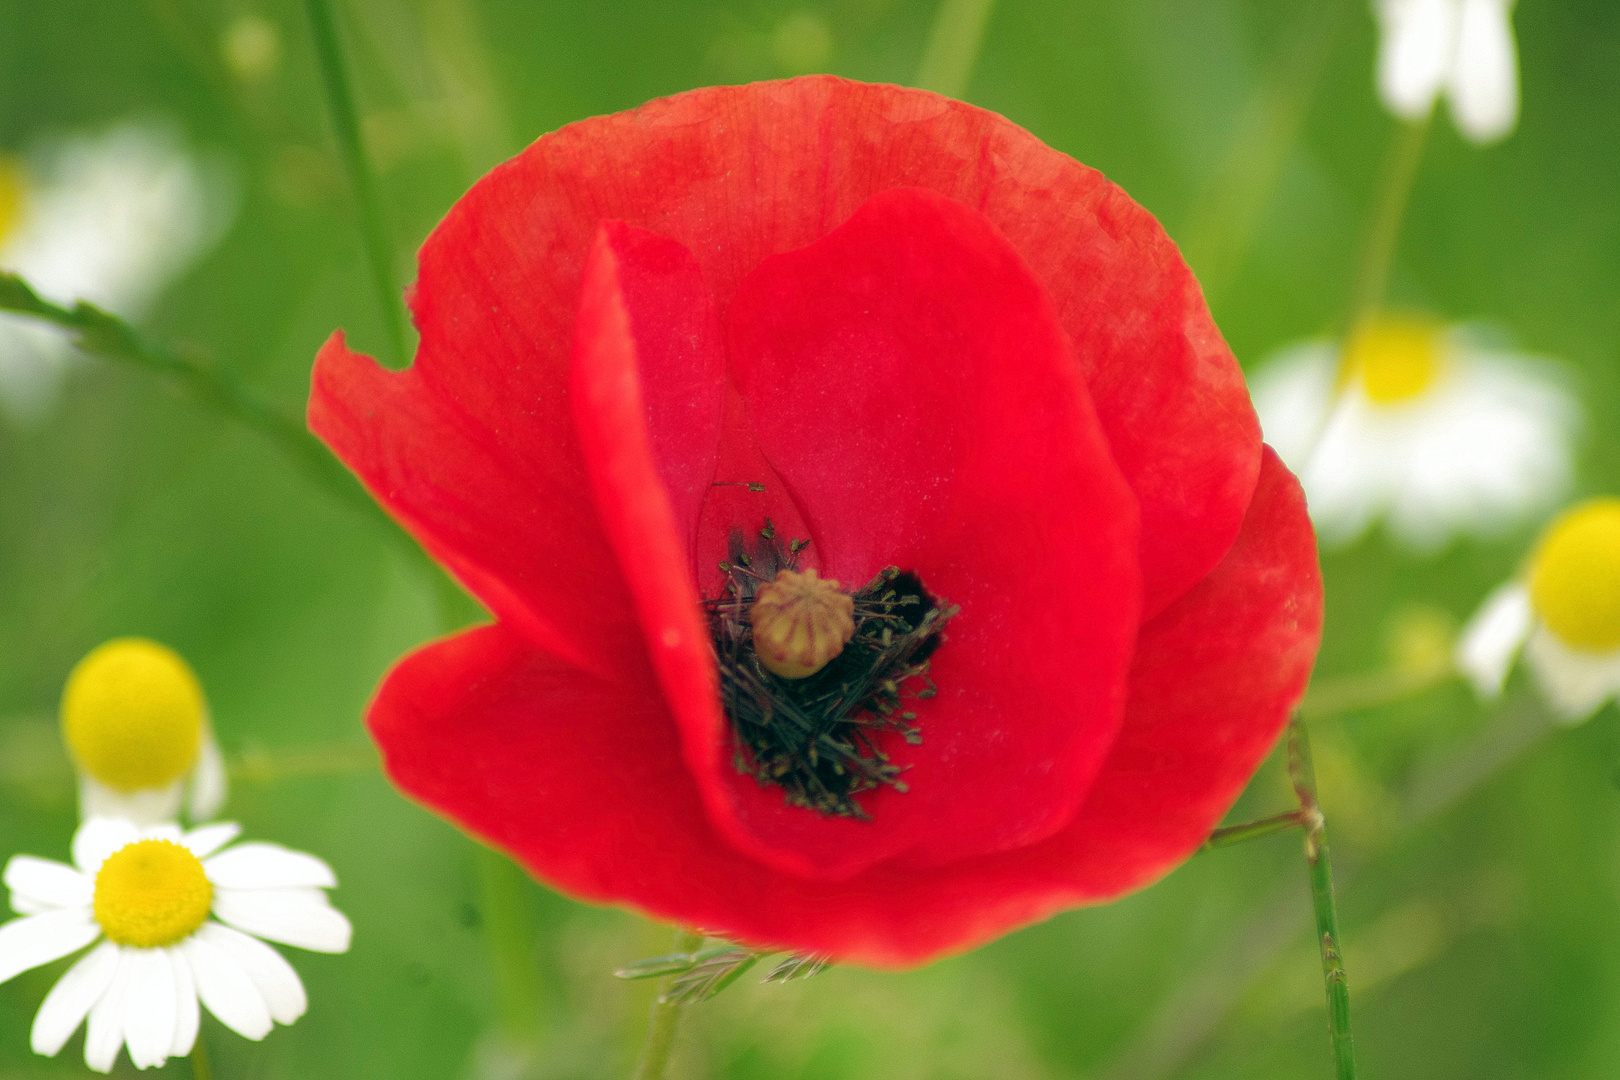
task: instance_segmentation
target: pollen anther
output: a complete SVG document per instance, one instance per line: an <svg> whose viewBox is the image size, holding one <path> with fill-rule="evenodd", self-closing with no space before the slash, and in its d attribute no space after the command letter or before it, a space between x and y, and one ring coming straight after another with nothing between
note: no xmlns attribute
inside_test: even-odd
<svg viewBox="0 0 1620 1080"><path fill-rule="evenodd" d="M841 591L837 580L821 580L813 568L800 573L785 568L757 592L749 616L753 628L755 648L761 664L776 675L789 679L804 679L816 673L839 655L855 633L852 597Z"/></svg>

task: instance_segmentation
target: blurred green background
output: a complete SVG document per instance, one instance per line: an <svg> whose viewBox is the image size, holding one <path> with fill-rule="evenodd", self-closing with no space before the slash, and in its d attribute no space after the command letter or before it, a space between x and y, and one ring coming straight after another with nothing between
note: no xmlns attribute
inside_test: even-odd
<svg viewBox="0 0 1620 1080"><path fill-rule="evenodd" d="M116 634L147 634L179 648L204 678L222 744L239 766L228 810L252 834L318 853L336 866L356 945L346 957L288 952L309 986L310 1014L255 1045L204 1021L219 1078L628 1076L652 987L613 980L613 966L666 949L668 930L515 880L452 829L398 797L364 759L361 711L390 661L441 626L433 584L366 521L299 478L271 446L142 373L94 362L73 372L62 404L40 426L0 425L0 852L64 857L76 813L53 714L66 671L90 647ZM1480 706L1460 683L1446 682L1387 706L1325 711L1311 720L1341 880L1341 911L1363 1076L1393 1078L1610 1076L1620 1074L1620 733L1613 705L1579 728L1547 732L1524 708ZM1341 319L1392 122L1372 92L1376 28L1365 0L999 0L964 94L1108 174L1161 219L1204 280L1218 321L1245 364ZM1281 835L1197 858L1155 888L1107 908L1072 912L965 956L902 975L839 969L784 987L743 984L690 1013L672 1075L807 1079L1323 1077L1330 1073L1321 985L1297 835ZM241 201L232 229L143 321L155 339L201 344L290 411L301 411L314 350L338 326L362 349L386 348L300 5L292 0L0 0L0 153L136 116L171 117L193 145L231 162ZM874 81L914 82L937 7L935 0L340 0L338 11L398 251L409 253L472 180L546 130L694 86L823 70ZM1415 188L1390 292L1397 302L1502 326L1525 348L1572 365L1589 419L1579 458L1580 493L1620 490L1620 4L1524 0L1515 14L1524 91L1520 130L1500 146L1478 150L1437 121ZM1317 682L1351 701L1365 672L1423 683L1448 630L1515 568L1535 528L1416 561L1377 536L1326 558L1329 622ZM28 1025L60 964L0 986L0 1078L84 1075L78 1038L54 1061L28 1052ZM487 944L491 895L507 889L536 929L496 967ZM1233 819L1289 809L1290 794L1275 760L1261 772ZM269 59L231 65L226 45L247 19L272 31ZM533 1021L502 1015L502 978L533 988Z"/></svg>

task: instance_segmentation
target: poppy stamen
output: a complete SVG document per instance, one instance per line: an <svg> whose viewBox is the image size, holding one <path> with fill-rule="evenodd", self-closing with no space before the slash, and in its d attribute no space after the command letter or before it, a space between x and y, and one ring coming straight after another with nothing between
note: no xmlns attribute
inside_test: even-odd
<svg viewBox="0 0 1620 1080"><path fill-rule="evenodd" d="M854 594L838 593L836 582L817 579L814 569L799 573L798 560L809 541L792 539L784 549L768 519L751 554L737 532L732 536L730 559L719 566L728 579L723 597L705 603L717 656L723 705L734 735L736 768L759 781L784 788L788 803L829 815L871 820L854 796L886 785L904 793L903 771L882 748L887 733L916 746L923 739L909 702L935 696L928 660L943 640L942 627L960 609L927 591L916 574L888 566ZM796 640L816 657L793 657L784 665L759 650L783 624L783 599L798 599L805 618L844 641L836 651L814 632Z"/></svg>

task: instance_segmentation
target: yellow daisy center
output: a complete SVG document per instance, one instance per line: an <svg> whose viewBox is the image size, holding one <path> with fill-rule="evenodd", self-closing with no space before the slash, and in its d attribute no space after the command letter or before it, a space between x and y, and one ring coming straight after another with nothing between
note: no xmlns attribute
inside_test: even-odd
<svg viewBox="0 0 1620 1080"><path fill-rule="evenodd" d="M1597 498L1578 505L1555 520L1545 532L1531 560L1530 587L1534 609L1547 628L1569 647L1590 652L1608 652L1620 648L1620 498Z"/></svg>
<svg viewBox="0 0 1620 1080"><path fill-rule="evenodd" d="M0 244L4 243L18 223L22 215L25 190L25 179L22 169L11 159L0 156Z"/></svg>
<svg viewBox="0 0 1620 1080"><path fill-rule="evenodd" d="M172 945L194 932L208 917L213 891L199 859L185 847L166 840L145 840L130 844L108 857L96 876L93 905L94 916L108 938L119 944L146 948Z"/></svg>
<svg viewBox="0 0 1620 1080"><path fill-rule="evenodd" d="M76 665L67 680L62 703L62 720L65 742L79 767L104 785L127 792L163 786L181 778L196 761L203 731L205 707L201 686L185 661L167 647L145 639L127 638L110 641L93 650Z"/></svg>
<svg viewBox="0 0 1620 1080"><path fill-rule="evenodd" d="M1377 404L1394 404L1418 398L1432 388L1442 372L1444 356L1443 340L1437 325L1417 318L1378 317L1366 322L1353 333L1346 346L1343 363L1343 378L1357 381L1368 398Z"/></svg>

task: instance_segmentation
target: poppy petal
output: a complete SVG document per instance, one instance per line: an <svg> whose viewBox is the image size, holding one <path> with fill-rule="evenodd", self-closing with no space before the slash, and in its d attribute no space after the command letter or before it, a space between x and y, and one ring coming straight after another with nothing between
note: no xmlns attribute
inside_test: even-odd
<svg viewBox="0 0 1620 1080"><path fill-rule="evenodd" d="M696 357L689 354L705 337L670 323L674 308L691 308L707 302L695 264L681 246L620 224L602 230L587 267L573 354L573 411L596 502L635 599L649 654L671 707L710 737L687 740L687 754L695 769L712 770L718 760L721 713L711 644L696 590L690 551L701 505L716 466L723 376L717 325ZM677 269L655 281L644 270L649 261ZM679 423L681 411L698 411L697 423ZM693 441L697 429L696 446L675 446L671 463L669 442ZM696 367L700 378L681 377ZM692 466L684 456L707 464Z"/></svg>
<svg viewBox="0 0 1620 1080"><path fill-rule="evenodd" d="M1205 840L1282 729L1308 678L1321 623L1321 585L1312 533L1298 485L1268 451L1257 495L1238 543L1210 577L1147 628L1133 677L1134 697L1118 739L1074 821L1040 844L931 869L884 863L843 882L817 882L782 874L741 855L715 833L694 787L652 672L601 681L541 652L502 626L479 628L425 647L403 660L386 679L367 716L391 777L409 794L510 853L541 878L585 900L631 904L657 917L725 932L741 940L883 967L907 966L967 948L1076 904L1107 901L1163 875Z"/></svg>
<svg viewBox="0 0 1620 1080"><path fill-rule="evenodd" d="M908 792L886 787L859 797L873 821L830 817L787 804L780 790L742 774L718 752L698 785L724 787L748 851L789 871L836 880L901 852L920 863L947 861L1030 843L1069 819L1117 729L1139 612L1135 500L1116 469L1041 285L981 214L932 192L902 188L876 196L829 236L799 251L768 259L739 290L729 316L732 373L754 418L760 447L803 511L824 571L853 590L890 563L918 574L926 587L962 606L932 664L939 697L917 704L923 745L883 745L907 771ZM683 726L714 722L676 710ZM718 747L723 733L712 729L701 736Z"/></svg>
<svg viewBox="0 0 1620 1080"><path fill-rule="evenodd" d="M1131 674L1130 697L1120 735L1073 824L1049 843L1043 855L1070 869L1087 900L1105 900L1147 885L1194 852L1223 817L1274 744L1305 690L1321 638L1323 595L1315 539L1298 482L1267 447L1257 492L1237 543L1215 571L1176 604L1143 628Z"/></svg>
<svg viewBox="0 0 1620 1080"><path fill-rule="evenodd" d="M598 672L611 672L626 652L642 648L627 589L597 517L567 411L566 389L541 373L540 351L530 353L487 326L456 334L454 326L438 326L419 289L418 318L423 320L423 341L414 367L393 372L346 348L341 331L317 355L308 415L309 425L360 478L373 496L432 554L496 614L552 652ZM492 398L465 390L466 370L482 373L502 389ZM528 381L513 372L530 371Z"/></svg>
<svg viewBox="0 0 1620 1080"><path fill-rule="evenodd" d="M525 442L550 448L587 256L602 221L619 220L674 240L694 254L723 316L742 280L767 256L803 248L843 222L874 194L897 187L925 187L983 212L1041 279L1075 352L1118 466L1140 501L1145 617L1159 611L1216 565L1237 534L1257 476L1260 435L1238 366L1208 313L1196 280L1155 218L1102 176L994 113L922 91L809 75L788 81L690 91L622 113L581 121L547 135L473 186L425 243L414 303L434 386L498 435L498 452L523 458ZM548 520L533 527L572 535L570 512L547 485ZM355 457L365 440L336 434L329 442L365 478L379 470ZM452 530L439 530L437 553L451 544L480 556L483 542ZM370 391L354 403L360 417L387 400ZM546 648L566 657L582 647L552 640ZM565 618L549 617L547 626L576 625ZM470 493L498 499L486 484Z"/></svg>

